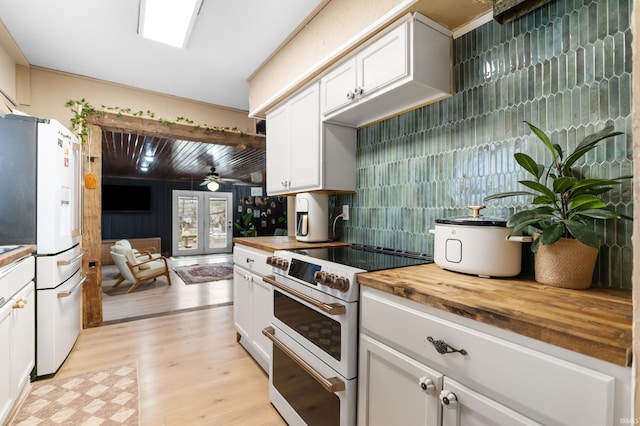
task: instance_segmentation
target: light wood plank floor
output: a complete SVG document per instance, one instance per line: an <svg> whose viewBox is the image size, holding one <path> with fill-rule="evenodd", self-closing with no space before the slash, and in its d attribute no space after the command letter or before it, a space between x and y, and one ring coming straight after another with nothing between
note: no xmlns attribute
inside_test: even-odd
<svg viewBox="0 0 640 426"><path fill-rule="evenodd" d="M268 377L236 341L232 305L109 325L96 328L82 330L74 348L55 377L65 377L137 361L139 380L141 425L196 425L286 425L268 400Z"/></svg>
<svg viewBox="0 0 640 426"><path fill-rule="evenodd" d="M190 309L215 306L232 303L232 280L225 280L208 283L186 285L172 269L170 273L172 286L168 286L165 276L143 284L131 293L111 296L104 292L115 284L119 269L114 265L102 265L103 309L103 320L106 324L125 320L140 319L161 314L177 312ZM168 262L169 268L182 265L233 262L231 253L205 256L169 258ZM130 283L124 282L117 288L127 289Z"/></svg>

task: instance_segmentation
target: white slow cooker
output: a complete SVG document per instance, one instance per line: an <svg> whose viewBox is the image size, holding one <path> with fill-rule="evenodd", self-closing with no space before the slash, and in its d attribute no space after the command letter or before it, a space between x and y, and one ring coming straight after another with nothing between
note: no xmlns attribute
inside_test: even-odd
<svg viewBox="0 0 640 426"><path fill-rule="evenodd" d="M507 227L507 220L483 216L479 212L485 206L468 206L473 212L471 216L440 219L435 219L435 230L428 231L435 235L434 250L434 262L444 269L486 277L510 277L518 275L521 271L522 255L522 242L531 242L531 237L511 236L512 228Z"/></svg>

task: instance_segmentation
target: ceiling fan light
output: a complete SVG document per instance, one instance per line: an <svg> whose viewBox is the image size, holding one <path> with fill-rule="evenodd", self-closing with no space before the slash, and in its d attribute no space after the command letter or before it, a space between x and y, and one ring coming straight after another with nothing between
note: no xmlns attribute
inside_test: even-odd
<svg viewBox="0 0 640 426"><path fill-rule="evenodd" d="M208 190L212 191L213 192L217 191L219 189L219 185L217 182L211 181L206 185Z"/></svg>

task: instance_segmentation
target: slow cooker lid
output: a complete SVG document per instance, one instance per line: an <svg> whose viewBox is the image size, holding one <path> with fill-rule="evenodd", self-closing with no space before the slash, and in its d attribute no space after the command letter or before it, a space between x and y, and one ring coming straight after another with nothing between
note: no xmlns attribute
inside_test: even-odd
<svg viewBox="0 0 640 426"><path fill-rule="evenodd" d="M434 223L439 224L462 225L473 226L489 226L506 227L507 223L505 219L485 216L475 217L467 216L462 217L455 217L439 219L436 219Z"/></svg>
<svg viewBox="0 0 640 426"><path fill-rule="evenodd" d="M480 216L480 211L486 207L484 206L468 206L468 208L473 211L471 216L463 216L439 219L434 220L436 224L464 225L471 226L486 226L507 227L507 219L485 216Z"/></svg>

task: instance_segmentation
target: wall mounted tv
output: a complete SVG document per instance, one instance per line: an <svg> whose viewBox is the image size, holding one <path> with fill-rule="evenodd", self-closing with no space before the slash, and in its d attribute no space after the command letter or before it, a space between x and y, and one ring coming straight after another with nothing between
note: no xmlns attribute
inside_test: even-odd
<svg viewBox="0 0 640 426"><path fill-rule="evenodd" d="M147 212L151 211L151 188L148 186L137 186L110 184L102 185L102 212Z"/></svg>

